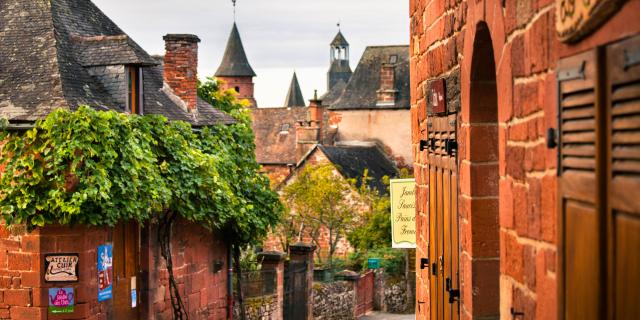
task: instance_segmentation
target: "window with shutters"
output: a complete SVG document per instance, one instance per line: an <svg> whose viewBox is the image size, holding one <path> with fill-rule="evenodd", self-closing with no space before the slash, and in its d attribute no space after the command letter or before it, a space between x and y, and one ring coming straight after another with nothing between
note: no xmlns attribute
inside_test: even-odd
<svg viewBox="0 0 640 320"><path fill-rule="evenodd" d="M636 37L563 59L558 64L557 76L558 82L559 162L558 167L561 210L559 214L560 286L561 316L566 319L619 319L640 315L640 304L636 303L640 292L640 257L636 252L640 245L640 199L636 193L640 188L640 37Z"/></svg>

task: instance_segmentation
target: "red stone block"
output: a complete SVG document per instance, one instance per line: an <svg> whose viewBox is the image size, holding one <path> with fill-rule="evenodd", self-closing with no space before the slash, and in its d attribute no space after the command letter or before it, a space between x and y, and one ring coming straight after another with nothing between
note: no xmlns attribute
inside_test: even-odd
<svg viewBox="0 0 640 320"><path fill-rule="evenodd" d="M541 222L542 240L552 243L555 243L556 239L557 209L557 177L554 175L547 175L542 178L541 195Z"/></svg>
<svg viewBox="0 0 640 320"><path fill-rule="evenodd" d="M10 310L11 320L36 320L41 319L43 320L47 318L47 309L40 307L11 307Z"/></svg>
<svg viewBox="0 0 640 320"><path fill-rule="evenodd" d="M525 150L523 147L515 146L506 146L506 169L507 175L512 177L515 180L524 180L525 176L524 169L524 160Z"/></svg>
<svg viewBox="0 0 640 320"><path fill-rule="evenodd" d="M536 178L531 178L527 180L529 186L528 195L527 205L528 209L528 226L527 235L534 239L540 239L541 231L541 198L542 194L541 189L541 181Z"/></svg>
<svg viewBox="0 0 640 320"><path fill-rule="evenodd" d="M7 255L8 263L8 269L11 270L29 271L32 270L34 257L32 254L26 253L9 252Z"/></svg>
<svg viewBox="0 0 640 320"><path fill-rule="evenodd" d="M504 261L505 269L505 273L510 276L515 280L523 284L524 272L524 268L523 264L524 252L523 246L517 241L516 237L509 234L504 234L503 238L505 242L504 249L504 254L501 253L502 261Z"/></svg>
<svg viewBox="0 0 640 320"><path fill-rule="evenodd" d="M523 272L524 279L524 283L531 291L536 292L536 261L537 253L536 248L525 244L524 249L524 259L523 263L524 267L524 274Z"/></svg>
<svg viewBox="0 0 640 320"><path fill-rule="evenodd" d="M10 289L4 291L4 304L12 306L28 306L32 304L31 289Z"/></svg>

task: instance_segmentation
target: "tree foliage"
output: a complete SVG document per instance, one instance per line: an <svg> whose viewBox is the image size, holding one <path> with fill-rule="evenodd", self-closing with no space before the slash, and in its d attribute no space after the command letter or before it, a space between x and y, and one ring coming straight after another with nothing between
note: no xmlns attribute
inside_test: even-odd
<svg viewBox="0 0 640 320"><path fill-rule="evenodd" d="M268 179L257 172L260 166L255 162L253 138L248 117L232 96L215 103L225 103L238 122L230 125L216 125L195 133L189 124L182 122L170 122L160 116L132 116L114 112L97 111L88 107L81 107L75 112L61 109L54 111L43 121L37 122L34 128L23 133L3 132L1 138L3 142L1 164L5 169L0 181L0 209L7 224L25 224L31 228L52 224L115 225L118 221L129 220L145 221L158 219L167 210L173 211L188 220L226 233L233 242L240 244L257 242L279 219L282 209L276 194L269 189Z"/></svg>
<svg viewBox="0 0 640 320"><path fill-rule="evenodd" d="M284 198L287 205L291 208L293 216L300 222L310 235L314 243L319 247L322 234L325 230L328 234L329 250L326 264L330 267L338 242L345 237L358 213L358 209L353 200L353 190L350 184L337 173L331 164L323 165L310 165L301 170L295 181L284 188ZM321 256L318 254L318 260L322 262Z"/></svg>

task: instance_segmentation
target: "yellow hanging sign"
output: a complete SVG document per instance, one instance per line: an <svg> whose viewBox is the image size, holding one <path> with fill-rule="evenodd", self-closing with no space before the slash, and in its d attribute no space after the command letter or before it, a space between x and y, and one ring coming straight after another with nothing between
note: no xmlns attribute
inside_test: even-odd
<svg viewBox="0 0 640 320"><path fill-rule="evenodd" d="M415 187L415 179L392 179L390 183L392 239L392 248L416 248L416 235L415 210L416 206Z"/></svg>

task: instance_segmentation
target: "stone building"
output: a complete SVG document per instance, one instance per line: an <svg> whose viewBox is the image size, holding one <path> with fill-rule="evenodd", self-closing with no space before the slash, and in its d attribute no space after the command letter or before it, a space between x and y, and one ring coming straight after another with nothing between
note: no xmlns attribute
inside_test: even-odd
<svg viewBox="0 0 640 320"><path fill-rule="evenodd" d="M486 0L471 1L411 0L411 125L417 193L417 319L634 319L639 317L640 259L634 250L640 246L640 202L634 192L640 187L639 137L640 25L640 1Z"/></svg>
<svg viewBox="0 0 640 320"><path fill-rule="evenodd" d="M170 119L189 122L195 128L224 123L234 123L234 119L197 97L198 36L173 33L165 36L166 52L164 58L154 58L149 55L90 1L55 0L47 1L8 0L0 2L0 117L8 121L8 130L23 130L33 127L35 121L43 119L55 109L62 108L73 110L84 104L99 110L112 110L132 114L160 114ZM169 319L172 315L166 268L161 257L155 225L121 222L114 227L65 226L51 225L28 232L24 226L8 228L0 223L0 318L5 319L96 319ZM226 240L196 224L179 220L172 238L174 270L183 291L182 299L191 318L225 319L227 315L227 259L228 245ZM112 298L101 302L98 298L98 248L102 245L112 245L113 283ZM77 257L76 281L60 283L46 277L48 257L59 254ZM48 310L50 288L63 288L74 295L75 305L73 313L54 315Z"/></svg>

